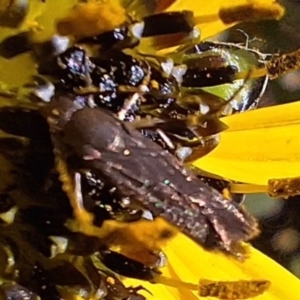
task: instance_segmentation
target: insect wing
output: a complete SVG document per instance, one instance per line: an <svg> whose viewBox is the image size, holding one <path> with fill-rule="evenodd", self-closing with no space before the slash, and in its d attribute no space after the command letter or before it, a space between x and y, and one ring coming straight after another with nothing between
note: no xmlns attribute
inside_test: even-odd
<svg viewBox="0 0 300 300"><path fill-rule="evenodd" d="M223 248L232 252L232 247L236 242L246 240L257 233L255 221L237 205L226 200L219 193L203 183L170 154L166 151L162 151L160 147L150 140L143 136L136 130L114 118L110 113L100 109L84 107L73 114L71 120L65 124L63 132L60 136L61 141L72 154L80 163L79 168L88 169L107 182L116 187L121 198L125 197L152 211L155 216L161 216L203 245ZM208 245L209 238L213 241L212 245Z"/></svg>

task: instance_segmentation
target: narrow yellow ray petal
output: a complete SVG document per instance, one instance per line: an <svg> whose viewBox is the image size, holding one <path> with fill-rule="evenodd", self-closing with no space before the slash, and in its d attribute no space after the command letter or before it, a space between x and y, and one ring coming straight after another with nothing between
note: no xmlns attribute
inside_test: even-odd
<svg viewBox="0 0 300 300"><path fill-rule="evenodd" d="M300 102L292 103L270 107L231 116L222 119L230 128L221 134L221 142L213 151L206 156L196 161L194 165L206 171L232 180L260 185L266 185L269 179L276 178L296 177L299 176L300 162Z"/></svg>
<svg viewBox="0 0 300 300"><path fill-rule="evenodd" d="M183 234L179 234L176 238L169 242L167 246L163 250L167 255L170 265L163 270L163 275L174 279L196 283L201 279L230 281L239 280L257 280L262 279L271 281L271 285L268 291L263 294L251 299L262 300L295 300L296 294L300 287L300 281L290 273L272 260L255 249L249 246L249 258L242 262L223 254L204 250ZM196 291L171 287L168 288L161 284L153 284L131 279L126 279L124 284L133 286L142 285L153 293L153 296L146 294L147 299L189 300L199 299Z"/></svg>

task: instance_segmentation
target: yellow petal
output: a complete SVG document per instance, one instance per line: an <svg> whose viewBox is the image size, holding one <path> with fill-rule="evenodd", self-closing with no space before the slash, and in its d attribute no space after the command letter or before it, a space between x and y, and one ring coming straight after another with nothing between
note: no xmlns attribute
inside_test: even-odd
<svg viewBox="0 0 300 300"><path fill-rule="evenodd" d="M278 16L270 17L277 19L283 16L284 11L283 7L276 3L272 0L237 0L233 1L227 0L210 0L208 5L206 1L184 0L177 0L171 5L167 8L167 11L172 11L191 10L196 17L201 16L203 21L197 25L201 32L201 39L203 40L215 35L223 31L236 24L236 21L229 24L225 24L219 17L220 9L230 12L230 14L234 13L237 7L243 8L249 12L250 8L257 11L253 14L253 19L255 19L255 15L259 18L263 19L266 17L260 16L259 11L267 11L272 12ZM237 13L240 15L242 13Z"/></svg>
<svg viewBox="0 0 300 300"><path fill-rule="evenodd" d="M299 176L300 162L300 101L288 104L280 105L256 110L223 118L222 121L228 125L229 129L222 133L220 144L210 153L206 156L196 161L194 165L206 171L232 180L260 185L266 185L269 179L276 178L289 178Z"/></svg>
<svg viewBox="0 0 300 300"><path fill-rule="evenodd" d="M263 300L295 300L300 287L300 281L294 276L282 267L258 251L253 248L249 247L250 257L243 262L237 260L224 254L205 251L183 234L178 234L163 250L167 255L170 265L163 270L163 275L187 282L196 283L201 279L229 281L240 280L256 280L261 279L271 281L271 286L267 291L261 295L250 299ZM125 279L124 283L128 286L134 286L141 285L153 293L152 296L146 293L145 296L150 300L166 299L171 300L175 299L186 300L194 300L199 299L197 292L182 288L178 288L179 284L174 287L170 287L160 284L153 284L131 279Z"/></svg>

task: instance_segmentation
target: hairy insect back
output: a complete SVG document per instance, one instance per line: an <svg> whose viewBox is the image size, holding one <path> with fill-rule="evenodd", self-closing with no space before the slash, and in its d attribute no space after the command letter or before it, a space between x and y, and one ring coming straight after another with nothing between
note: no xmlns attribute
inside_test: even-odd
<svg viewBox="0 0 300 300"><path fill-rule="evenodd" d="M52 100L50 117L48 109L47 115L55 145L69 151L64 159L76 161L77 172L88 170L112 186L116 187L120 201L125 198L130 200L127 205L138 205L151 211L155 217L162 217L204 246L221 248L231 252L235 251L234 247L237 242L247 240L257 233L256 224L253 218L236 204L225 199L216 191L202 182L192 173L188 170L170 153L161 149L157 144L143 136L140 132L130 127L130 123L122 122L118 120L106 110L89 107L83 99L69 96L59 96Z"/></svg>

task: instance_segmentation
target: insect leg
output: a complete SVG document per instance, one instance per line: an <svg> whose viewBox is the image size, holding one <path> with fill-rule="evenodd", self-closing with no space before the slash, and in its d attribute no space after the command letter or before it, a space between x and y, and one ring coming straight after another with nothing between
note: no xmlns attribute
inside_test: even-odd
<svg viewBox="0 0 300 300"><path fill-rule="evenodd" d="M73 197L70 198L71 204L73 208L74 214L77 220L81 222L85 222L90 223L93 221L93 215L85 210L83 202L83 200L81 188L81 177L80 173L75 173L74 179L75 187Z"/></svg>
<svg viewBox="0 0 300 300"><path fill-rule="evenodd" d="M62 183L62 188L67 195L70 200L71 205L73 209L76 222L72 222L67 224L72 230L79 231L87 235L92 235L97 236L98 234L94 232L96 230L101 232L93 224L94 217L93 214L86 211L83 205L83 200L81 190L81 175L78 173L76 173L72 176L70 176L68 168L64 160L57 156L56 157L56 167L59 174L59 177Z"/></svg>

